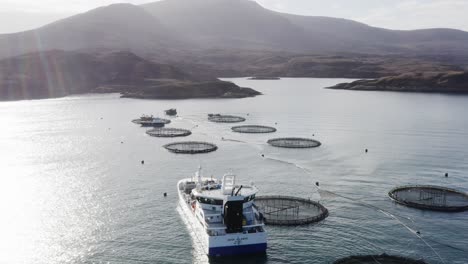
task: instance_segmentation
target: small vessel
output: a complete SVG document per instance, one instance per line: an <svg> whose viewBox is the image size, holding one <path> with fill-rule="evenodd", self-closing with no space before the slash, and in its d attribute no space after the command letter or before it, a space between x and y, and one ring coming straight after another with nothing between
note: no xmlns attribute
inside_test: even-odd
<svg viewBox="0 0 468 264"><path fill-rule="evenodd" d="M141 119L140 124L144 127L164 127L166 123L167 124L170 123L170 120L160 118L151 116L151 119L145 120Z"/></svg>
<svg viewBox="0 0 468 264"><path fill-rule="evenodd" d="M176 116L177 114L177 110L174 108L170 108L172 109L165 110L166 115L172 116Z"/></svg>
<svg viewBox="0 0 468 264"><path fill-rule="evenodd" d="M177 185L179 196L179 202L183 213L181 215L186 219L187 227L193 232L189 232L194 236L194 243L200 243L200 245L208 256L222 256L252 254L261 254L266 252L267 244L267 234L264 228L263 216L258 210L254 203L255 196L258 190L253 184L247 185L240 185L236 184L236 176L232 174L228 174L224 175L222 181L211 178L206 178L201 176L201 168L200 166L194 177L180 180Z"/></svg>

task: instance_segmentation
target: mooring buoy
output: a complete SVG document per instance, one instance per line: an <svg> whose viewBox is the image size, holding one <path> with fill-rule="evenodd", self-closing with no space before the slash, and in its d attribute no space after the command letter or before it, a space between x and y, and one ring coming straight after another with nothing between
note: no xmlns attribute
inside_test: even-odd
<svg viewBox="0 0 468 264"><path fill-rule="evenodd" d="M144 164L144 160L143 161L142 159L141 164Z"/></svg>
<svg viewBox="0 0 468 264"><path fill-rule="evenodd" d="M167 193L165 191L163 195L165 197L167 197Z"/></svg>

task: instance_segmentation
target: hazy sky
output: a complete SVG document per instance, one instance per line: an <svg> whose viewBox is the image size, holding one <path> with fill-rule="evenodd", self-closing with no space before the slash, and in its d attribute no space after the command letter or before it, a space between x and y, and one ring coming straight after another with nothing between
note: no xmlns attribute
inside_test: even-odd
<svg viewBox="0 0 468 264"><path fill-rule="evenodd" d="M442 27L456 28L468 31L468 21L466 13L468 12L468 0L326 0L255 0L265 7L276 11L306 15L341 17L356 20L374 26L396 29L408 29ZM52 0L0 0L0 33L10 33L35 28L53 21L100 6L121 2L139 4L156 1L153 0Z"/></svg>

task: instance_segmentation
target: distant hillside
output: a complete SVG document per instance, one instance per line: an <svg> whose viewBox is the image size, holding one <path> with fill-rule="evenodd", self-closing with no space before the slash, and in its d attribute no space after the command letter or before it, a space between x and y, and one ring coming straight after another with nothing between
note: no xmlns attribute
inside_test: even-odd
<svg viewBox="0 0 468 264"><path fill-rule="evenodd" d="M98 8L82 14L77 15L64 19L34 30L11 34L0 35L0 57L7 57L42 50L58 49L67 50L97 50L101 49L110 50L129 50L135 52L157 51L169 47L175 48L179 47L177 39L161 25L159 21L140 7L129 4L115 4L109 6Z"/></svg>
<svg viewBox="0 0 468 264"><path fill-rule="evenodd" d="M286 18L263 8L254 1L240 0L196 0L192 1L178 0L166 0L143 5L142 7L159 19L167 28L176 34L183 36L190 42L205 48L228 48L245 49L302 50L307 49L308 42L302 28L293 24Z"/></svg>
<svg viewBox="0 0 468 264"><path fill-rule="evenodd" d="M225 48L271 50L295 52L320 53L330 53L339 52L384 54L382 53L454 54L463 53L468 55L468 33L460 30L444 29L431 29L406 31L377 28L353 21L344 19L310 16L302 16L279 13L263 8L254 1L244 0L165 0L141 6L157 18L171 31L207 48Z"/></svg>
<svg viewBox="0 0 468 264"><path fill-rule="evenodd" d="M251 0L164 0L139 6L128 4L116 4L95 9L85 13L67 18L34 30L12 34L0 35L0 58L37 51L54 49L91 51L102 50L128 50L142 55L151 54L160 58L171 59L189 58L200 51L212 49L305 53L317 55L343 53L427 55L434 54L468 55L468 32L450 29L433 29L402 31L377 28L350 20L325 17L291 15L272 11L264 8Z"/></svg>
<svg viewBox="0 0 468 264"><path fill-rule="evenodd" d="M236 98L259 95L259 93L253 90L239 87L234 84L211 78L200 79L184 72L170 65L153 63L143 59L130 52L120 52L97 56L75 52L56 50L44 52L36 52L0 60L0 100L13 100L51 98L75 94L95 92L118 92L123 94L127 97L148 98L167 98L226 97Z"/></svg>
<svg viewBox="0 0 468 264"><path fill-rule="evenodd" d="M205 50L192 55L190 59L174 60L169 63L195 76L205 76L209 74L213 76L228 77L251 76L276 77L309 77L332 78L376 78L412 72L437 72L464 71L463 61L468 62L468 57L457 57L459 60L456 66L451 56L404 56L353 54L329 55L313 55L283 52L263 51L219 50Z"/></svg>

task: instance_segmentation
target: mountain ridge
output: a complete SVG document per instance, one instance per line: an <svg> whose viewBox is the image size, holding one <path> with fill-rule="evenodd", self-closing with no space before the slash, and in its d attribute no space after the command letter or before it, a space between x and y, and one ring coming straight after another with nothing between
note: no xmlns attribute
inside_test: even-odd
<svg viewBox="0 0 468 264"><path fill-rule="evenodd" d="M201 50L214 49L260 50L267 51L320 54L327 54L345 52L375 54L417 54L426 55L437 54L468 55L468 32L460 30L443 28L412 30L393 30L369 26L363 23L347 19L318 16L305 16L282 13L266 9L254 1L244 0L164 0L138 6L130 4L114 4L98 8L54 22L34 30L0 35L0 57L7 57L35 51L51 49L78 50L97 50L101 49L120 50L129 50L140 55L149 54L165 54L169 57L184 52L188 54Z"/></svg>

